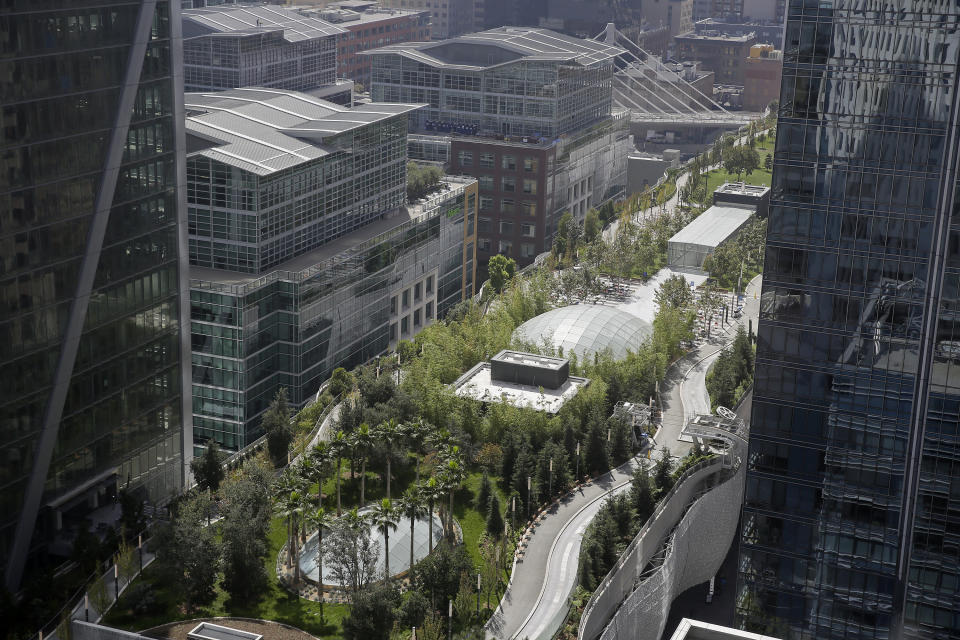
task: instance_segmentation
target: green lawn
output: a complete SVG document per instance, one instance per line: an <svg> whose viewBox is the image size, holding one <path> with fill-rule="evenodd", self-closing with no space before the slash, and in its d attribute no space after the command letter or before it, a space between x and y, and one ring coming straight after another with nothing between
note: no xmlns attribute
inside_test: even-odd
<svg viewBox="0 0 960 640"><path fill-rule="evenodd" d="M252 604L234 603L218 584L216 598L212 604L188 613L178 606L179 594L172 593L159 584L159 577L154 564L147 568L143 576L134 582L133 588L143 580L152 585L158 602L156 608L147 614L133 613L130 588L121 596L119 604L111 609L104 621L105 624L127 630L136 631L175 621L197 618L228 616L256 618L280 622L302 629L319 638L340 638L340 622L348 613L347 605L324 604L325 621L320 620L320 604L300 598L282 588L276 578L275 564L277 555L286 538L286 525L280 517L272 520L269 540L270 550L265 560L268 584L260 600Z"/></svg>

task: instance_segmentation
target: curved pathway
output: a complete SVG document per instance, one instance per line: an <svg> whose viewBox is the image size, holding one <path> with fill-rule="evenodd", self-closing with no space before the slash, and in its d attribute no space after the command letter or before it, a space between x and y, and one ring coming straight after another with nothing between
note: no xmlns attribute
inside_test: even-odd
<svg viewBox="0 0 960 640"><path fill-rule="evenodd" d="M496 611L486 626L486 637L507 640L526 638L533 640L552 637L563 621L567 610L567 598L576 583L580 545L584 531L606 498L628 488L630 478L640 459L635 458L553 504L532 532L523 562L514 565L510 583ZM700 411L709 412L710 403L705 386L705 372L734 334L738 326L747 326L748 319L753 319L755 329L759 305L760 276L745 288L743 316L717 332L714 337L675 363L662 385L663 416L656 440L657 447L668 447L674 456L683 456L692 445L679 439L687 414Z"/></svg>

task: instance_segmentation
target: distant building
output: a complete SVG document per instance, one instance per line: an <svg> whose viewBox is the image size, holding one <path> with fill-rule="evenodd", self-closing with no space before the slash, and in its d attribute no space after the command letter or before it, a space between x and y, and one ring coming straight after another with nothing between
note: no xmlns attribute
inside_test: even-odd
<svg viewBox="0 0 960 640"><path fill-rule="evenodd" d="M473 292L477 192L473 179L446 179L440 191L419 204L406 205L406 137L408 113L417 106L372 104L348 110L300 93L243 89L208 95L186 95L188 147L187 175L192 319L194 436L198 444L212 438L231 451L244 446L260 435L260 418L276 391L284 386L294 407L303 405L337 366L353 367L382 352L401 339L410 338Z"/></svg>
<svg viewBox="0 0 960 640"><path fill-rule="evenodd" d="M480 204L478 257L483 264L492 254L503 253L525 264L550 247L559 218L565 210L581 221L588 209L623 191L625 183L626 156L630 148L625 113L611 117L613 61L622 49L591 40L584 40L542 29L505 27L439 42L397 44L365 53L373 58L372 98L378 102L425 103L429 106L411 115L411 126L416 135L411 145L411 157L447 163L450 173L478 177Z"/></svg>
<svg viewBox="0 0 960 640"><path fill-rule="evenodd" d="M721 20L711 18L697 21L694 25L694 31L698 34L723 34L731 36L744 36L753 33L759 43L773 43L776 49L783 40L783 24L775 22L761 22L753 20L746 21L734 20Z"/></svg>
<svg viewBox="0 0 960 640"><path fill-rule="evenodd" d="M740 36L730 36L716 32L704 31L684 34L675 38L678 48L678 53L681 60L695 60L701 62L703 68L714 72L715 76L714 84L744 86L745 59L749 56L750 47L757 43L755 34L751 33Z"/></svg>
<svg viewBox="0 0 960 640"><path fill-rule="evenodd" d="M727 18L741 19L743 15L743 9L745 0L711 0L711 17L720 19Z"/></svg>
<svg viewBox="0 0 960 640"><path fill-rule="evenodd" d="M672 164L663 157L639 152L629 154L627 161L627 195L641 192L653 185L665 174Z"/></svg>
<svg viewBox="0 0 960 640"><path fill-rule="evenodd" d="M337 38L346 33L345 29L285 8L260 5L222 5L214 7L183 11L184 53L184 83L186 91L220 90L252 86L301 91L309 91L336 86L337 77ZM326 90L325 99L349 105L353 85L345 85L335 96Z"/></svg>
<svg viewBox="0 0 960 640"><path fill-rule="evenodd" d="M780 84L783 65L782 51L776 50L772 44L762 44L751 47L750 54L746 61L744 73L743 109L750 111L763 111L772 101L780 99Z"/></svg>
<svg viewBox="0 0 960 640"><path fill-rule="evenodd" d="M435 41L457 36L478 29L478 23L475 15L477 10L474 5L474 0L380 0L381 6L418 12L425 11L430 12L431 26L431 36ZM481 24L483 13L481 8L480 13Z"/></svg>
<svg viewBox="0 0 960 640"><path fill-rule="evenodd" d="M364 51L396 43L406 42L429 41L431 36L430 11L425 10L419 11L380 7L377 3L363 0L344 0L329 4L324 7L311 7L297 9L301 14L321 19L345 29L346 33L340 36L338 44L337 73L340 78L347 78L361 84L369 90L371 78L371 63L369 58L359 54Z"/></svg>

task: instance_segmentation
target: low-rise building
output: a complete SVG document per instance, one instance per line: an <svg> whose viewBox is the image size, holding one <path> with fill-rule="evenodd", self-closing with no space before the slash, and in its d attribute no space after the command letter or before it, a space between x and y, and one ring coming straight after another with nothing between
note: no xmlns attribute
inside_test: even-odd
<svg viewBox="0 0 960 640"><path fill-rule="evenodd" d="M757 216L764 219L768 213L770 198L770 187L761 185L751 185L741 182L725 183L715 190L713 196L713 205L748 206L754 208Z"/></svg>
<svg viewBox="0 0 960 640"><path fill-rule="evenodd" d="M684 61L691 60L699 61L704 69L715 72L714 84L744 86L745 59L749 56L750 49L757 41L756 35L752 32L746 35L734 36L712 31L702 31L683 34L675 38L680 59Z"/></svg>
<svg viewBox="0 0 960 640"><path fill-rule="evenodd" d="M736 238L739 233L748 223L755 213L755 207L744 205L713 205L668 240L668 265L673 269L687 269L702 270L705 259L720 246Z"/></svg>
<svg viewBox="0 0 960 640"><path fill-rule="evenodd" d="M374 104L348 109L296 92L238 88L218 94L186 94L188 151L187 176L192 319L194 441L200 444L211 438L233 451L260 436L260 417L279 388L286 388L292 405L302 406L337 366L352 367L382 352L401 339L411 337L473 292L477 193L474 179L447 179L439 191L420 204L406 205L406 144L408 115L418 105Z"/></svg>
<svg viewBox="0 0 960 640"><path fill-rule="evenodd" d="M371 72L371 62L368 57L360 55L361 52L396 43L424 41L430 40L431 34L430 11L424 10L415 11L382 6L365 0L344 0L321 7L302 7L298 9L301 14L315 17L336 25L347 31L338 40L337 71L339 77L349 79L361 84L365 88L370 88Z"/></svg>
<svg viewBox="0 0 960 640"><path fill-rule="evenodd" d="M745 59L744 82L744 88L742 96L743 108L749 111L763 111L773 101L779 99L781 78L783 67L782 51L776 50L772 44L761 44L751 47L749 57Z"/></svg>

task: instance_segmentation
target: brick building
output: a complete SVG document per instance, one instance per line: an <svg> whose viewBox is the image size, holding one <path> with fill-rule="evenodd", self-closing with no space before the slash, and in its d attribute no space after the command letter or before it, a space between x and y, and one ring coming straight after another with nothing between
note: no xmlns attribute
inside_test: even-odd
<svg viewBox="0 0 960 640"><path fill-rule="evenodd" d="M431 36L430 10L418 11L385 7L365 0L344 0L332 3L322 8L300 8L300 13L318 18L347 31L339 37L337 51L337 75L342 78L348 78L369 88L371 64L369 57L361 56L360 52L397 43L407 42L428 41Z"/></svg>
<svg viewBox="0 0 960 640"><path fill-rule="evenodd" d="M780 91L780 83L783 63L782 56L782 51L775 50L773 45L767 44L753 46L750 51L750 55L745 62L743 101L743 109L751 111L762 111L771 101L779 99Z"/></svg>
<svg viewBox="0 0 960 640"><path fill-rule="evenodd" d="M723 34L712 31L702 31L683 34L675 38L680 59L684 61L701 61L703 69L714 72L715 76L714 82L718 85L729 85L744 86L744 81L746 64L745 60L749 55L751 47L758 42L756 36L753 32L739 36Z"/></svg>

